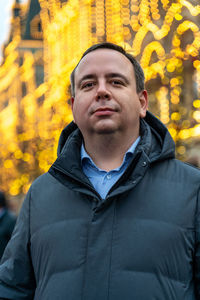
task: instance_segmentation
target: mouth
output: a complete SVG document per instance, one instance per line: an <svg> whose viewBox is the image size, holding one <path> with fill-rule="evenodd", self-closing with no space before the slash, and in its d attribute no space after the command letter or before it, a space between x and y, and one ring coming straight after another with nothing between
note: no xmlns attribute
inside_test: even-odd
<svg viewBox="0 0 200 300"><path fill-rule="evenodd" d="M113 114L114 112L115 114L115 110L109 107L101 107L97 109L96 109L93 114L97 116L108 116Z"/></svg>

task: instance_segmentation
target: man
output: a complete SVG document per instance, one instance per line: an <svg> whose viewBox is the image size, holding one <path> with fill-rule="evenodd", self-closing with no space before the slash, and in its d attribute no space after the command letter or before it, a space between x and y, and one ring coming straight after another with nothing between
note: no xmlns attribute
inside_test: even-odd
<svg viewBox="0 0 200 300"><path fill-rule="evenodd" d="M71 300L154 300L192 300L200 299L200 211L199 207L200 171L174 159L174 143L164 125L147 111L147 93L144 89L144 76L141 68L134 58L120 47L109 43L102 43L91 47L85 53L71 75L72 95L72 108L74 121L63 130L59 143L57 159L48 172L37 179L30 189L22 207L14 233L4 254L0 271L0 299Z"/></svg>
<svg viewBox="0 0 200 300"><path fill-rule="evenodd" d="M3 192L1 190L0 192L0 258L2 257L4 250L7 244L10 239L11 235L15 225L16 219L15 217L8 209L6 198Z"/></svg>

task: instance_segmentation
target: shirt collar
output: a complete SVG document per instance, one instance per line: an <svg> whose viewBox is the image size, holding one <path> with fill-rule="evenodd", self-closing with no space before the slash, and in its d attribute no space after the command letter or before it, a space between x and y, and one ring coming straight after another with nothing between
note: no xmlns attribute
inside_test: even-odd
<svg viewBox="0 0 200 300"><path fill-rule="evenodd" d="M130 147L126 152L123 159L122 165L118 168L116 170L121 168L121 167L126 161L132 157L135 150L141 138L140 139L140 135L133 143ZM89 163L91 165L99 170L100 170L95 164L91 158L86 151L84 145L84 143L82 143L81 150L81 161L83 165L83 162Z"/></svg>

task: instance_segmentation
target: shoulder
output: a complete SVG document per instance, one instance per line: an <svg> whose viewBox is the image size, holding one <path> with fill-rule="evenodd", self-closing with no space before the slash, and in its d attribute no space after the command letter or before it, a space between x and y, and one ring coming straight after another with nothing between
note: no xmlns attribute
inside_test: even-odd
<svg viewBox="0 0 200 300"><path fill-rule="evenodd" d="M161 181L164 180L173 183L180 187L191 189L198 189L200 186L200 169L189 164L183 162L177 159L172 158L174 159L168 159L163 161L159 161L153 164L151 170L154 177L159 178L157 179Z"/></svg>
<svg viewBox="0 0 200 300"><path fill-rule="evenodd" d="M34 201L40 202L42 200L46 199L46 200L50 197L55 197L55 195L57 191L60 187L61 183L54 177L48 172L41 175L33 181L29 190L26 196L25 200L31 203L34 198Z"/></svg>
<svg viewBox="0 0 200 300"><path fill-rule="evenodd" d="M200 170L199 168L192 165L188 163L180 161L181 160L175 159L173 161L175 167L187 173L192 176L198 176L196 177L200 178Z"/></svg>
<svg viewBox="0 0 200 300"><path fill-rule="evenodd" d="M200 187L200 169L187 163L181 161L177 159L171 159L169 163L169 176L178 182L181 183L186 186L191 185L195 185L197 188Z"/></svg>
<svg viewBox="0 0 200 300"><path fill-rule="evenodd" d="M49 186L49 184L53 184L55 181L54 177L49 174L51 173L47 172L43 174L36 178L33 182L31 186L31 189L36 189L40 187L45 186L48 184Z"/></svg>

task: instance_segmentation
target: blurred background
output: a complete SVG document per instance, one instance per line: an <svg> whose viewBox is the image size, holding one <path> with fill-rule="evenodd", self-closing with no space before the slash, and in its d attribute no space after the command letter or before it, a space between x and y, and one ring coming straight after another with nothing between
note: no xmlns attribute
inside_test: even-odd
<svg viewBox="0 0 200 300"><path fill-rule="evenodd" d="M177 157L182 160L198 166L200 162L200 7L195 0L69 0L1 0L0 6L2 18L0 41L3 45L1 50L0 85L0 189L5 192L10 202L12 209L17 213L25 194L33 180L42 173L46 172L56 158L57 144L61 130L72 120L72 116L69 104L69 76L84 50L93 44L104 41L114 42L122 46L139 60L144 70L146 79L146 87L149 93L149 109L168 127L176 145Z"/></svg>

